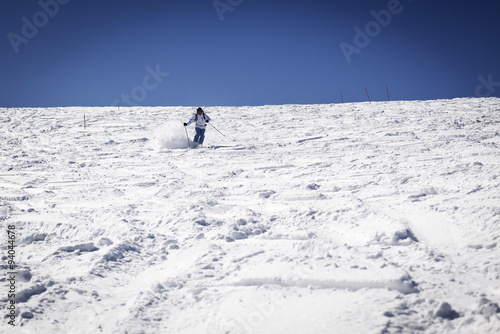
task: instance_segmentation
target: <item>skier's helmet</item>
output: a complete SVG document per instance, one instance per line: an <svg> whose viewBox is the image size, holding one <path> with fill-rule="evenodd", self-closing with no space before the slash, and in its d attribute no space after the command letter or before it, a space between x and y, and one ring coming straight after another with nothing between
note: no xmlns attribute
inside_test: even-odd
<svg viewBox="0 0 500 334"><path fill-rule="evenodd" d="M203 109L200 107L198 108L197 109L197 113L203 113Z"/></svg>

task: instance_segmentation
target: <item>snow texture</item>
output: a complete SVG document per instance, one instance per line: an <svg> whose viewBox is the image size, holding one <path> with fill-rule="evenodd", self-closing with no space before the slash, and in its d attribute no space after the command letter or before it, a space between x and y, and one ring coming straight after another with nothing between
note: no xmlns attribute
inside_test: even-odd
<svg viewBox="0 0 500 334"><path fill-rule="evenodd" d="M85 108L81 107L1 109L0 220L5 234L9 224L17 226L17 326L12 328L2 314L1 333L361 333L500 333L500 99L489 98L326 105L297 105L205 108L222 135L208 126L204 148L190 150L183 123L194 113L193 107ZM8 281L3 275L0 302L5 314ZM186 128L192 142L194 128ZM83 113L87 120L87 128L83 128Z"/></svg>

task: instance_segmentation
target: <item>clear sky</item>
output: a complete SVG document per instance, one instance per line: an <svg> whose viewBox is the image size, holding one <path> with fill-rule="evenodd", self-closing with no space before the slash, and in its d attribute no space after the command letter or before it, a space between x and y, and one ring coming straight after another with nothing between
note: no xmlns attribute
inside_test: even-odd
<svg viewBox="0 0 500 334"><path fill-rule="evenodd" d="M125 105L154 106L195 106L340 103L342 90L344 102L367 101L366 88L372 100L387 100L386 85L393 100L406 100L485 96L500 96L500 0L458 0L448 1L426 0L328 0L135 0L17 0L1 2L0 20L1 44L0 107L94 106Z"/></svg>

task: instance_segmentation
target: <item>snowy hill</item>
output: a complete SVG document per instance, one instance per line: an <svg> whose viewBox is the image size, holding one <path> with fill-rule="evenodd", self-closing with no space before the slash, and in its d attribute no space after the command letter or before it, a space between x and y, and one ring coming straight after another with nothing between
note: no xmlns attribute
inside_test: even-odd
<svg viewBox="0 0 500 334"><path fill-rule="evenodd" d="M9 326L9 276L1 276L2 333L462 333L499 333L500 327L500 98L427 101L362 103L335 105L299 105L205 108L224 137L209 125L204 148L189 149L183 124L196 108L176 107L1 109L0 215L4 245L1 253L4 273L10 272L8 255L15 260L16 327ZM16 236L15 254L8 253L7 234Z"/></svg>

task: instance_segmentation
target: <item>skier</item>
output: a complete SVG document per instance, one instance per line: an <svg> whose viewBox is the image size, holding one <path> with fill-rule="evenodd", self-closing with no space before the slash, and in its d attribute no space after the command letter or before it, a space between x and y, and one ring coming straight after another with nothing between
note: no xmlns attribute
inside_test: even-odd
<svg viewBox="0 0 500 334"><path fill-rule="evenodd" d="M194 138L194 142L198 145L202 145L204 141L206 127L209 122L212 119L207 115L206 115L201 107L197 108L197 113L186 123L184 123L184 126L188 126L194 122L196 124L195 126L196 134Z"/></svg>

